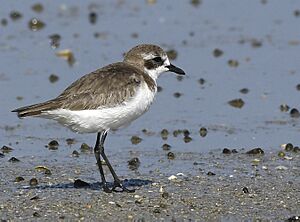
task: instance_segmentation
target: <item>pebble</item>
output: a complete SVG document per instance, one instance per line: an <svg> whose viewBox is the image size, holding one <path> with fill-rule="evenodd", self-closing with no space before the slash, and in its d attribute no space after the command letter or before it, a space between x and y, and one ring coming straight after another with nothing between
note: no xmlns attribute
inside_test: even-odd
<svg viewBox="0 0 300 222"><path fill-rule="evenodd" d="M244 192L242 193L248 194L249 192L248 188L247 187L243 187L242 191Z"/></svg>
<svg viewBox="0 0 300 222"><path fill-rule="evenodd" d="M89 15L89 21L91 24L95 24L97 22L97 18L98 16L96 12L90 12Z"/></svg>
<svg viewBox="0 0 300 222"><path fill-rule="evenodd" d="M72 138L68 138L66 139L67 145L71 145L76 143L76 140Z"/></svg>
<svg viewBox="0 0 300 222"><path fill-rule="evenodd" d="M288 112L290 108L287 104L281 104L280 107L281 112Z"/></svg>
<svg viewBox="0 0 300 222"><path fill-rule="evenodd" d="M72 153L72 156L75 157L79 157L79 155L80 155L78 151L74 150Z"/></svg>
<svg viewBox="0 0 300 222"><path fill-rule="evenodd" d="M238 108L242 108L244 106L245 102L240 98L236 99L234 99L229 101L228 104L232 106L233 107Z"/></svg>
<svg viewBox="0 0 300 222"><path fill-rule="evenodd" d="M172 176L168 177L168 180L176 180L178 178L174 175L170 175Z"/></svg>
<svg viewBox="0 0 300 222"><path fill-rule="evenodd" d="M168 152L167 157L169 157L167 158L171 160L175 159L175 154L172 152Z"/></svg>
<svg viewBox="0 0 300 222"><path fill-rule="evenodd" d="M53 74L51 74L48 79L49 79L50 82L53 83L57 82L59 79L59 77L57 75Z"/></svg>
<svg viewBox="0 0 300 222"><path fill-rule="evenodd" d="M287 170L288 168L284 166L280 165L282 166L278 166L274 168L277 170Z"/></svg>
<svg viewBox="0 0 300 222"><path fill-rule="evenodd" d="M53 140L49 142L47 146L49 148L47 149L53 150L57 150L59 145L58 141L54 140Z"/></svg>
<svg viewBox="0 0 300 222"><path fill-rule="evenodd" d="M300 216L293 216L291 217L286 220L286 222L300 222ZM299 13L300 15L300 10Z"/></svg>
<svg viewBox="0 0 300 222"><path fill-rule="evenodd" d="M201 127L199 131L199 133L201 137L205 137L207 134L207 129L205 127Z"/></svg>
<svg viewBox="0 0 300 222"><path fill-rule="evenodd" d="M50 44L51 48L55 49L59 47L60 45L61 36L58 34L53 34L49 36L50 40Z"/></svg>
<svg viewBox="0 0 300 222"><path fill-rule="evenodd" d="M294 146L292 145L294 144L288 143L287 144L283 144L282 146L285 151L293 151Z"/></svg>
<svg viewBox="0 0 300 222"><path fill-rule="evenodd" d="M245 94L249 93L249 89L247 88L243 88L239 90L240 93Z"/></svg>
<svg viewBox="0 0 300 222"><path fill-rule="evenodd" d="M171 148L171 146L170 145L165 143L165 144L162 145L162 149L166 151L170 150Z"/></svg>
<svg viewBox="0 0 300 222"><path fill-rule="evenodd" d="M28 28L29 26L30 30L35 31L37 31L45 27L45 23L40 20L39 20L36 18L32 18L28 23Z"/></svg>
<svg viewBox="0 0 300 222"><path fill-rule="evenodd" d="M140 137L136 136L132 136L131 139L131 143L135 145L140 143L142 140Z"/></svg>
<svg viewBox="0 0 300 222"><path fill-rule="evenodd" d="M228 60L228 65L231 67L238 67L239 63L237 60L234 60L230 59L232 60Z"/></svg>
<svg viewBox="0 0 300 222"><path fill-rule="evenodd" d="M88 152L92 151L92 148L88 145L86 143L82 143L81 148L80 146L80 151L83 152Z"/></svg>
<svg viewBox="0 0 300 222"><path fill-rule="evenodd" d="M4 158L6 156L4 154L0 152L0 158Z"/></svg>
<svg viewBox="0 0 300 222"><path fill-rule="evenodd" d="M44 8L42 4L41 3L37 3L33 5L31 6L33 7L31 7L33 11L38 12L36 13L40 13L43 12Z"/></svg>
<svg viewBox="0 0 300 222"><path fill-rule="evenodd" d="M213 54L215 58L216 56L216 58L222 56L223 55L223 51L220 49L217 48L213 50Z"/></svg>
<svg viewBox="0 0 300 222"><path fill-rule="evenodd" d="M172 95L176 98L178 98L182 96L182 93L178 92L176 92Z"/></svg>
<svg viewBox="0 0 300 222"><path fill-rule="evenodd" d="M293 108L290 110L290 116L293 118L299 118L300 116L300 114L298 110L299 109Z"/></svg>
<svg viewBox="0 0 300 222"><path fill-rule="evenodd" d="M282 157L281 158L285 157L285 153L283 151L279 151L278 156L278 157Z"/></svg>
<svg viewBox="0 0 300 222"><path fill-rule="evenodd" d="M169 197L169 193L167 192L163 192L161 196L163 197L161 198L168 199Z"/></svg>
<svg viewBox="0 0 300 222"><path fill-rule="evenodd" d="M209 176L215 176L216 174L210 171L206 174Z"/></svg>
<svg viewBox="0 0 300 222"><path fill-rule="evenodd" d="M8 153L14 150L12 149L14 148L9 147L5 145L1 147L3 148L0 149L3 153Z"/></svg>
<svg viewBox="0 0 300 222"><path fill-rule="evenodd" d="M9 160L9 162L14 162L12 163L20 162L20 160L15 157L11 157Z"/></svg>
<svg viewBox="0 0 300 222"><path fill-rule="evenodd" d="M32 178L31 180L30 178L29 184L30 186L34 186L38 185L38 180L36 178Z"/></svg>
<svg viewBox="0 0 300 222"><path fill-rule="evenodd" d="M86 182L81 180L82 179L76 179L74 182L74 188L79 188L90 187L90 184Z"/></svg>
<svg viewBox="0 0 300 222"><path fill-rule="evenodd" d="M140 164L140 160L136 157L134 158L133 158L128 161L128 165L129 169L133 170L137 170L139 168Z"/></svg>
<svg viewBox="0 0 300 222"><path fill-rule="evenodd" d="M167 129L163 129L160 134L163 140L167 140L168 139L169 131Z"/></svg>
<svg viewBox="0 0 300 222"><path fill-rule="evenodd" d="M183 140L184 140L185 143L188 143L192 141L192 138L189 136L184 136Z"/></svg>
<svg viewBox="0 0 300 222"><path fill-rule="evenodd" d="M171 60L175 60L177 58L178 54L178 52L176 50L172 49L170 50L169 50L166 52L169 59Z"/></svg>
<svg viewBox="0 0 300 222"><path fill-rule="evenodd" d="M14 181L16 182L20 182L25 180L24 177L20 176L16 177Z"/></svg>
<svg viewBox="0 0 300 222"><path fill-rule="evenodd" d="M14 21L18 20L22 18L22 14L20 12L16 11L12 11L10 14L10 18Z"/></svg>
<svg viewBox="0 0 300 222"><path fill-rule="evenodd" d="M222 152L224 154L231 154L231 150L227 148L224 148Z"/></svg>
<svg viewBox="0 0 300 222"><path fill-rule="evenodd" d="M198 82L200 85L204 85L206 81L205 79L201 78L198 80Z"/></svg>
<svg viewBox="0 0 300 222"><path fill-rule="evenodd" d="M259 154L262 155L264 154L264 151L260 148L254 148L254 149L247 151L246 154L255 155Z"/></svg>

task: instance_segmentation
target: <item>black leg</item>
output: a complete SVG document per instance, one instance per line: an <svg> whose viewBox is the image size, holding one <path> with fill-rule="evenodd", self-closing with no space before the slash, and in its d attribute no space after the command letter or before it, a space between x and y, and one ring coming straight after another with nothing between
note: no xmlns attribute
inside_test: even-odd
<svg viewBox="0 0 300 222"><path fill-rule="evenodd" d="M104 131L101 135L100 142L100 144L98 144L99 150L100 155L102 156L112 175L114 179L114 185L111 191L120 192L124 192L122 191L129 192L133 192L136 190L131 190L127 188L123 185L115 172L106 155L104 151L104 144L107 134L108 131ZM117 188L121 188L119 190L115 189ZM98 141L98 136L97 139ZM100 159L100 156L99 157ZM103 172L103 169L102 170ZM101 175L101 172L100 173ZM103 175L104 177L104 174Z"/></svg>
<svg viewBox="0 0 300 222"><path fill-rule="evenodd" d="M100 133L98 133L97 136L96 145L95 143L94 152L95 156L99 170L103 186L103 190L106 192L112 192L108 187L107 181L106 181L103 169L100 155L101 153L100 138L102 138L102 134Z"/></svg>

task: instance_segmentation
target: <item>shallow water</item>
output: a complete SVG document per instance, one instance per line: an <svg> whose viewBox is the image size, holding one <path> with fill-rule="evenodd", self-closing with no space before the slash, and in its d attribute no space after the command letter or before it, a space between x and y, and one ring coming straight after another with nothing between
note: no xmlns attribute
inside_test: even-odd
<svg viewBox="0 0 300 222"><path fill-rule="evenodd" d="M124 1L83 1L79 2L69 1L62 3L50 1L43 1L44 10L40 13L32 11L31 6L37 1L7 1L0 6L0 19L6 18L8 22L7 26L0 25L0 114L0 137L1 145L10 145L15 149L5 159L15 156L26 162L27 158L38 161L55 161L59 164L67 163L73 150L78 150L82 142L93 145L96 135L87 134L83 135L73 133L52 121L32 118L21 120L10 110L18 107L44 101L54 97L80 76L112 62L122 60L122 54L135 45L142 43L154 43L160 45L165 49L175 49L179 54L173 63L186 71L187 75L179 82L174 74L166 73L161 76L157 83L164 89L158 95L150 110L143 116L126 128L109 134L106 144L107 155L112 156L125 152L124 156L139 155L145 165L158 164L154 156L147 158L147 153L160 152L164 143L170 144L174 153L180 152L206 154L211 151L221 152L224 147L241 149L246 148L261 147L268 152L278 152L280 145L288 142L299 146L299 119L290 117L289 112L281 112L279 106L286 103L292 108L299 108L300 91L295 86L300 83L299 72L300 68L299 57L300 44L299 33L300 16L295 16L295 11L300 9L300 4L296 1L246 1L228 1L206 0L196 6L187 1L159 1L153 5L143 1ZM70 67L67 62L54 54L63 49L71 49L77 62ZM28 21L35 17L43 21L46 25L43 29L33 32L28 27ZM188 129L191 133L192 142L185 143L182 136L173 137L172 132L178 129ZM51 49L49 35L58 34L62 37L58 49ZM241 97L246 104L240 109L230 106L227 101ZM52 139L58 140L60 144L58 151L50 151L44 146ZM10 19L9 13L14 10L21 12L23 17L15 22ZM94 161L92 154L77 160L78 165ZM130 139L132 135L139 135L143 140L139 145L132 145ZM91 11L98 13L97 21L94 25L89 22L88 15ZM162 140L160 133L165 127L171 133L167 140ZM64 141L68 138L75 138L77 143L70 148ZM53 73L60 77L56 83L50 83L48 77ZM208 131L207 137L200 137L199 132L200 127L206 127ZM218 58L214 57L213 52L217 47L225 53ZM184 164L173 168L174 172L189 170ZM239 64L236 68L228 65L228 60L237 60ZM118 164L121 172L125 173L128 167ZM238 91L243 88L249 88L249 93L243 94ZM177 91L183 95L177 99L172 95ZM206 81L202 86L198 81L201 77ZM152 133L145 135L141 130L146 129ZM100 33L100 38L95 38L94 33Z"/></svg>

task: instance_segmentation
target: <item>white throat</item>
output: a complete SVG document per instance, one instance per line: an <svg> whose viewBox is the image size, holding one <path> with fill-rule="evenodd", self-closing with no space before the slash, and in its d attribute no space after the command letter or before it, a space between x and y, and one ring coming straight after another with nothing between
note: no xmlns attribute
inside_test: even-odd
<svg viewBox="0 0 300 222"><path fill-rule="evenodd" d="M156 83L156 79L163 73L169 71L169 69L165 67L170 65L169 59L167 58L162 66L160 66L155 69L150 69L144 68L144 70Z"/></svg>

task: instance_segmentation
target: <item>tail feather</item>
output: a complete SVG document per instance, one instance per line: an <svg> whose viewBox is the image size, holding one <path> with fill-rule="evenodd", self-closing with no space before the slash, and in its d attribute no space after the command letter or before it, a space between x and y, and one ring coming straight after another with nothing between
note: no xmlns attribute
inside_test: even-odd
<svg viewBox="0 0 300 222"><path fill-rule="evenodd" d="M12 112L16 112L19 118L30 116L35 116L39 115L44 111L52 110L57 108L54 103L51 100L46 102L32 105L18 108L14 110L12 110Z"/></svg>

